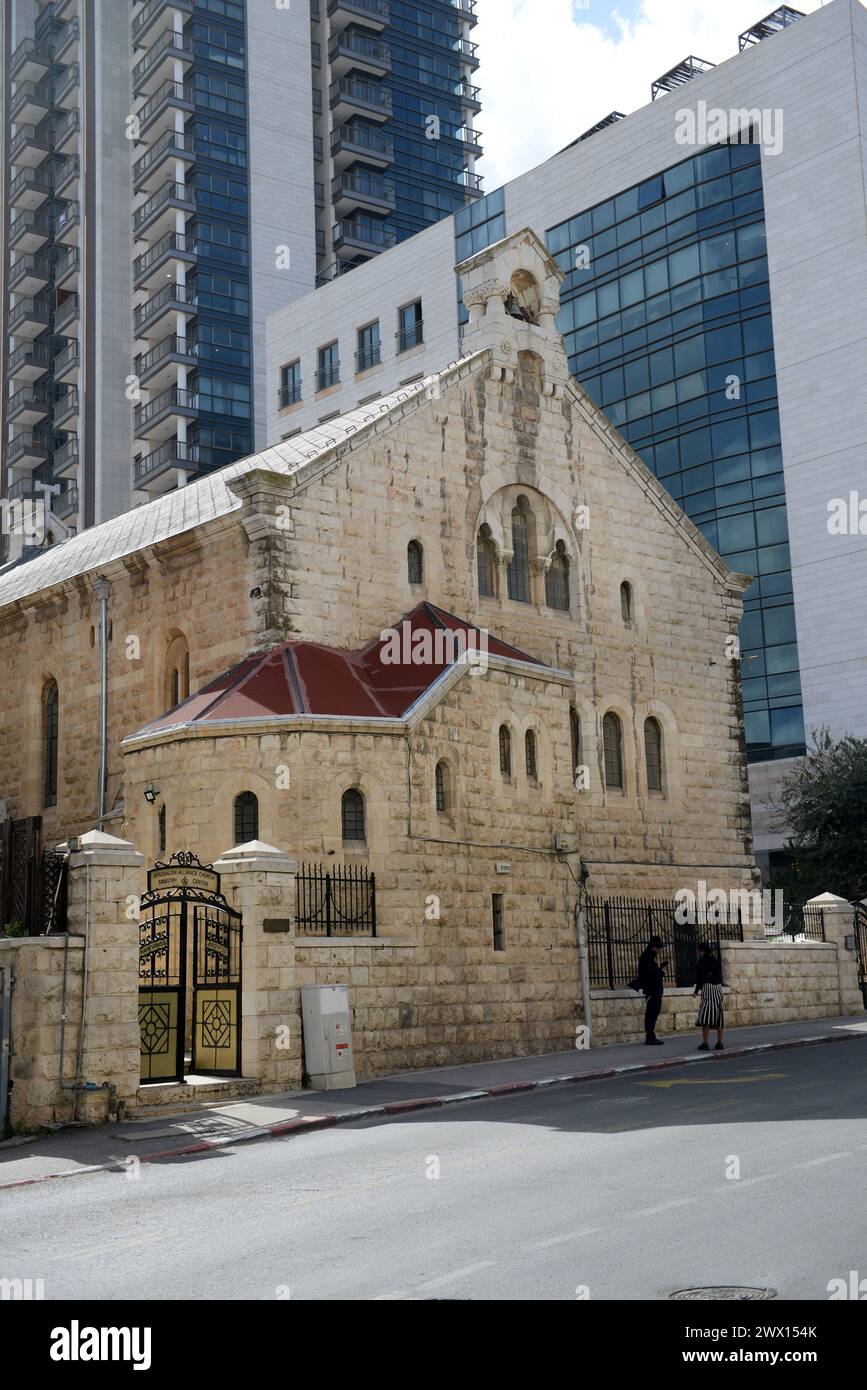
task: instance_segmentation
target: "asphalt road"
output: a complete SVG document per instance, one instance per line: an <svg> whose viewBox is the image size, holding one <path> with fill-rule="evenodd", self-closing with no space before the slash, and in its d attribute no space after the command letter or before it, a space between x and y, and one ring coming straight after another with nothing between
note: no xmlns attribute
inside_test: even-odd
<svg viewBox="0 0 867 1390"><path fill-rule="evenodd" d="M265 1141L114 1173L96 1174L0 1193L0 1278L43 1279L46 1299L444 1299L483 1300L665 1299L675 1290L700 1285L772 1286L783 1299L826 1300L828 1281L856 1271L867 1278L867 1039L602 1082L573 1085L416 1114L386 1123L359 1123L291 1140Z"/></svg>

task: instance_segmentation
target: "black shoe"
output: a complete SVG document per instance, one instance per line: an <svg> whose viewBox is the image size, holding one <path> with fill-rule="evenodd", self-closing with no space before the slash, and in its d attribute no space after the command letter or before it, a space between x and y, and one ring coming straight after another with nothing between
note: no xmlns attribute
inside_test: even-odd
<svg viewBox="0 0 867 1390"><path fill-rule="evenodd" d="M698 1046L697 1050L700 1052L710 1052L710 1045L704 1042Z"/></svg>
<svg viewBox="0 0 867 1390"><path fill-rule="evenodd" d="M722 1042L718 1042L715 1046L715 1050L719 1051L724 1049L724 1045Z"/></svg>
<svg viewBox="0 0 867 1390"><path fill-rule="evenodd" d="M655 1035L645 1038L645 1045L657 1045L659 1046L664 1045L663 1040L659 1039Z"/></svg>

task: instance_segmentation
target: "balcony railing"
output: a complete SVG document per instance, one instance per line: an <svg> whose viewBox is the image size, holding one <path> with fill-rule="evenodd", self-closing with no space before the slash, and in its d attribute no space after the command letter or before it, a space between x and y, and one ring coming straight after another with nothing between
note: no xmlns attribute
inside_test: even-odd
<svg viewBox="0 0 867 1390"><path fill-rule="evenodd" d="M302 383L299 378L291 382L281 384L278 394L281 409L299 403L302 399Z"/></svg>
<svg viewBox="0 0 867 1390"><path fill-rule="evenodd" d="M54 409L54 422L56 428L62 421L78 411L79 405L79 393L77 388L72 387L56 398Z"/></svg>
<svg viewBox="0 0 867 1390"><path fill-rule="evenodd" d="M139 354L134 359L135 374L141 379L145 377L165 359L174 356L190 359L195 359L196 354L194 341L172 335L164 339L151 350L145 353Z"/></svg>
<svg viewBox="0 0 867 1390"><path fill-rule="evenodd" d="M335 11L342 9L350 11L360 11L383 22L389 19L389 5L388 0L329 0L328 11L329 15L333 15Z"/></svg>
<svg viewBox="0 0 867 1390"><path fill-rule="evenodd" d="M154 477L168 469L176 468L185 471L194 471L198 465L198 448L176 440L170 440L146 456L135 461L134 477L137 488L143 486Z"/></svg>
<svg viewBox="0 0 867 1390"><path fill-rule="evenodd" d="M133 166L133 181L137 182L146 175L149 169L161 160L168 150L178 151L191 157L194 152L193 143L190 137L183 132L168 130L155 143Z"/></svg>
<svg viewBox="0 0 867 1390"><path fill-rule="evenodd" d="M11 100L10 107L10 117L14 120L19 112L31 106L48 111L54 103L53 83L44 81L37 83L26 81L18 84Z"/></svg>
<svg viewBox="0 0 867 1390"><path fill-rule="evenodd" d="M318 392L339 384L340 380L340 364L337 362L326 366L320 367L315 373L315 390Z"/></svg>
<svg viewBox="0 0 867 1390"><path fill-rule="evenodd" d="M193 43L191 37L172 29L165 31L157 41L148 51L143 59L132 70L132 84L134 92L169 52L180 54L189 60L193 57Z"/></svg>
<svg viewBox="0 0 867 1390"><path fill-rule="evenodd" d="M391 62L391 50L389 45L370 35L362 34L346 30L335 37L329 49L329 57L332 64L339 53L349 53L363 59L369 59L383 66L389 66Z"/></svg>
<svg viewBox="0 0 867 1390"><path fill-rule="evenodd" d="M80 268L80 253L78 247L71 247L61 259L57 261L54 272L55 276L55 281L58 285L71 274L77 272Z"/></svg>
<svg viewBox="0 0 867 1390"><path fill-rule="evenodd" d="M55 129L53 138L55 148L60 148L72 133L77 133L80 129L80 111L76 108L69 112Z"/></svg>
<svg viewBox="0 0 867 1390"><path fill-rule="evenodd" d="M336 179L334 191L335 195L342 194L351 196L356 195L378 200L393 207L395 203L395 184L381 176L359 169L345 173Z"/></svg>
<svg viewBox="0 0 867 1390"><path fill-rule="evenodd" d="M55 477L79 461L79 442L77 436L73 436L62 448L54 450L53 461L53 473Z"/></svg>
<svg viewBox="0 0 867 1390"><path fill-rule="evenodd" d="M137 407L135 411L135 425L137 432L149 424L157 417L173 410L185 411L195 411L197 407L195 395L183 388L171 387L150 401Z"/></svg>
<svg viewBox="0 0 867 1390"><path fill-rule="evenodd" d="M73 293L56 309L55 330L58 334L62 334L67 326L80 315L80 298L77 293Z"/></svg>
<svg viewBox="0 0 867 1390"><path fill-rule="evenodd" d="M375 223L365 222L355 219L345 219L334 226L334 241L338 244L349 241L388 250L396 244L396 232L393 228Z"/></svg>
<svg viewBox="0 0 867 1390"><path fill-rule="evenodd" d="M189 14L193 13L193 5L192 0L150 0L132 22L132 37L137 44L141 36L147 32L151 25L163 10L169 8Z"/></svg>
<svg viewBox="0 0 867 1390"><path fill-rule="evenodd" d="M169 102L185 106L192 106L191 96L184 84L170 79L161 85L145 103L137 113L140 125L140 130L143 132L162 105Z"/></svg>
<svg viewBox="0 0 867 1390"><path fill-rule="evenodd" d="M196 302L192 288L185 285L172 282L166 286L144 304L137 307L134 314L134 323L137 331L147 324L154 316L158 314L168 305L178 303L192 310L195 306Z"/></svg>
<svg viewBox="0 0 867 1390"><path fill-rule="evenodd" d="M23 366L30 366L46 368L50 365L52 359L48 344L44 342L32 343L28 342L18 346L9 356L8 367L9 376L14 377Z"/></svg>
<svg viewBox="0 0 867 1390"><path fill-rule="evenodd" d="M63 519L79 510L79 490L77 486L72 485L54 499L52 506L52 511L58 518Z"/></svg>
<svg viewBox="0 0 867 1390"><path fill-rule="evenodd" d="M31 385L18 390L8 399L8 409L9 417L13 418L23 409L28 409L35 412L46 414L49 408L49 401L44 387L35 387Z"/></svg>
<svg viewBox="0 0 867 1390"><path fill-rule="evenodd" d="M171 232L163 236L133 262L134 277L137 281L153 267L168 257L177 256L181 258L191 258L194 254L194 241L183 233Z"/></svg>
<svg viewBox="0 0 867 1390"><path fill-rule="evenodd" d="M80 354L78 340L72 340L54 360L54 373L56 378L65 373L72 366L78 366Z"/></svg>
<svg viewBox="0 0 867 1390"><path fill-rule="evenodd" d="M193 211L193 199L191 189L185 185L171 181L165 185L135 212L133 220L134 229L137 233L141 227L145 226L163 207L173 202L189 205Z"/></svg>
<svg viewBox="0 0 867 1390"><path fill-rule="evenodd" d="M49 51L45 46L40 44L32 37L26 37L17 47L12 54L11 67L13 77L25 62L31 62L47 68L51 67L52 57Z"/></svg>
<svg viewBox="0 0 867 1390"><path fill-rule="evenodd" d="M399 330L396 335L396 350L398 354L409 350L424 342L424 329L423 320L417 320L412 324Z"/></svg>
<svg viewBox="0 0 867 1390"><path fill-rule="evenodd" d="M10 443L8 451L8 463L13 466L21 460L28 457L38 457L48 453L48 444L45 435L38 431L26 430L16 435Z"/></svg>
<svg viewBox="0 0 867 1390"><path fill-rule="evenodd" d="M373 153L388 156L393 155L394 146L392 137L378 129L364 126L343 124L335 128L333 139L333 143L344 143L362 149L368 149Z"/></svg>
<svg viewBox="0 0 867 1390"><path fill-rule="evenodd" d="M374 366L381 364L381 343L376 343L356 350L355 359L356 374L363 372Z"/></svg>
<svg viewBox="0 0 867 1390"><path fill-rule="evenodd" d="M9 273L9 284L12 289L23 279L32 277L46 281L51 280L52 270L52 264L49 258L43 254L20 256L11 267Z"/></svg>
<svg viewBox="0 0 867 1390"><path fill-rule="evenodd" d="M54 228L53 221L45 211L37 213L30 211L22 214L11 223L9 234L10 245L15 246L19 239L28 233L38 237L44 241L52 235Z"/></svg>
<svg viewBox="0 0 867 1390"><path fill-rule="evenodd" d="M15 204L26 190L37 190L43 192L47 198L54 190L54 178L46 171L27 169L17 175L10 186L9 195L10 203Z"/></svg>
<svg viewBox="0 0 867 1390"><path fill-rule="evenodd" d="M48 153L54 148L54 137L51 131L29 124L21 126L11 141L9 155L10 163L15 163L20 156L22 150L29 147L37 147Z"/></svg>
<svg viewBox="0 0 867 1390"><path fill-rule="evenodd" d="M392 109L392 97L389 91L376 83L353 77L342 77L333 82L330 89L330 100L332 107L340 102L350 105L359 105L373 108L384 113L390 113Z"/></svg>
<svg viewBox="0 0 867 1390"><path fill-rule="evenodd" d="M8 331L13 334L21 323L27 321L47 325L50 321L50 307L45 303L29 297L25 297L17 302L10 312L8 322Z"/></svg>

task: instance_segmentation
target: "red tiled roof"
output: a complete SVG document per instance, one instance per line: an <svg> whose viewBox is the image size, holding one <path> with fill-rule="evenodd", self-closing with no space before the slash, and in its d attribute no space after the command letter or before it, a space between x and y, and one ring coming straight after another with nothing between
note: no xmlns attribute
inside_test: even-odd
<svg viewBox="0 0 867 1390"><path fill-rule="evenodd" d="M326 716L392 719L402 717L465 649L475 649L538 666L542 665L531 656L486 634L486 643L476 627L429 603L422 603L391 630L399 640L399 650L394 650L396 639L384 640L382 636L360 651L344 651L310 642L291 641L269 651L250 656L142 730L145 734L181 724L307 714Z"/></svg>

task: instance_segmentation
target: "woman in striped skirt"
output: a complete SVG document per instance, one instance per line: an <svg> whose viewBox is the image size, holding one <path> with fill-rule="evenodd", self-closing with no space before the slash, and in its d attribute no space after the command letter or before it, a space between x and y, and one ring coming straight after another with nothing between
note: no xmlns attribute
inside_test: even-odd
<svg viewBox="0 0 867 1390"><path fill-rule="evenodd" d="M695 996L702 995L696 1024L703 1030L703 1041L698 1050L709 1051L709 1034L711 1029L715 1030L717 1035L716 1050L723 1050L724 1014L724 995L720 962L706 943L701 943L698 948L700 954L696 974Z"/></svg>

